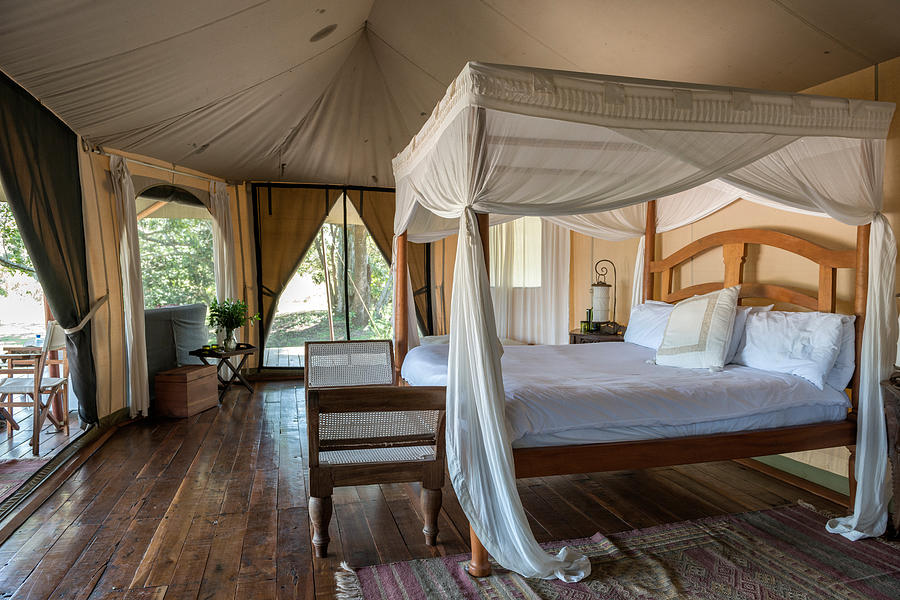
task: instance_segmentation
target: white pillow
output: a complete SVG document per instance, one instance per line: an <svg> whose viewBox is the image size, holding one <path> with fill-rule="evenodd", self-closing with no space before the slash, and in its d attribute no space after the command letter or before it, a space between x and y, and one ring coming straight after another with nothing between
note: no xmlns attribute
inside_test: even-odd
<svg viewBox="0 0 900 600"><path fill-rule="evenodd" d="M674 305L655 301L648 302L632 307L627 327L624 336L624 341L651 348L657 349L662 341L666 326Z"/></svg>
<svg viewBox="0 0 900 600"><path fill-rule="evenodd" d="M749 314L747 319L744 337L734 361L738 364L769 371L793 374L806 379L821 390L826 376L833 366L838 355L842 329L841 315L829 313L772 311Z"/></svg>
<svg viewBox="0 0 900 600"><path fill-rule="evenodd" d="M670 315L662 342L657 350L656 364L686 368L708 368L712 370L721 370L724 365L732 334L740 286L734 286L710 293L689 298L676 304Z"/></svg>
<svg viewBox="0 0 900 600"><path fill-rule="evenodd" d="M825 379L825 383L835 389L841 391L845 390L851 379L855 369L855 315L839 315L841 319L841 329L840 348L834 364Z"/></svg>
<svg viewBox="0 0 900 600"><path fill-rule="evenodd" d="M748 307L738 306L736 309L731 341L729 345L729 349L726 355L725 364L732 363L742 341L744 333L747 317L752 312L766 312L774 309L774 304L756 307Z"/></svg>

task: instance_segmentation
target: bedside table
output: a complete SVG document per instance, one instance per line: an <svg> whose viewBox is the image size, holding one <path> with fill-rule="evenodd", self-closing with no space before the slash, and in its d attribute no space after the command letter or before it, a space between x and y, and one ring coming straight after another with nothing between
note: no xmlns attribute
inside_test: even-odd
<svg viewBox="0 0 900 600"><path fill-rule="evenodd" d="M889 380L881 382L882 390L883 405L887 431L887 446L892 474L894 505L893 525L894 535L900 534L900 371L895 371Z"/></svg>
<svg viewBox="0 0 900 600"><path fill-rule="evenodd" d="M622 342L624 338L620 335L608 334L596 332L588 333L582 333L579 328L575 330L571 330L569 334L569 344L576 344L592 343L605 342Z"/></svg>

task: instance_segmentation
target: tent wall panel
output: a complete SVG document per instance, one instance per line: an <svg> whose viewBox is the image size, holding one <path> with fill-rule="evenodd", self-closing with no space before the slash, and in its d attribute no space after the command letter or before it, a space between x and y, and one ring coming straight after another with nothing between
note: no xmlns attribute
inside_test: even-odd
<svg viewBox="0 0 900 600"><path fill-rule="evenodd" d="M256 259L256 250L252 198L247 184L229 186L229 192L232 202L232 221L234 232L236 259L236 268L235 279L240 298L248 304L248 314L254 315L260 312L257 290ZM258 338L258 329L261 323L252 321L241 331L241 340L256 344ZM245 364L247 368L256 368L261 362L259 354L251 355Z"/></svg>
<svg viewBox="0 0 900 600"><path fill-rule="evenodd" d="M126 408L126 381L123 291L118 259L120 233L117 226L116 201L110 178L109 156L82 151L80 157L82 174L83 206L86 239L90 240L86 247L90 295L93 300L109 294L108 303L99 310L93 322L94 337L93 346L97 375L98 416L102 418ZM242 196L237 186L229 186L236 240L248 240L237 243L239 256L237 278L238 290L247 290L251 313L256 311L255 292L255 274L252 268L253 261L252 220L244 216L250 214L246 194ZM113 151L141 163L159 164L159 168L132 162L128 163L133 175L186 188L200 197L206 194L211 177L150 158L129 153ZM245 331L243 339L250 339L251 331Z"/></svg>
<svg viewBox="0 0 900 600"><path fill-rule="evenodd" d="M83 198L83 207L86 239L91 241L86 246L90 298L94 301L108 294L107 303L99 309L93 321L93 348L97 380L97 399L98 417L102 419L126 408L126 357L123 286L118 259L120 234L116 212L116 200L109 173L109 157L80 149L80 158Z"/></svg>

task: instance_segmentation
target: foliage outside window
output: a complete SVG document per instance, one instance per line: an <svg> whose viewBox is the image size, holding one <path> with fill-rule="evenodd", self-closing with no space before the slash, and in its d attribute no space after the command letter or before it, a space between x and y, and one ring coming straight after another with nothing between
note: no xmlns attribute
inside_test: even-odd
<svg viewBox="0 0 900 600"><path fill-rule="evenodd" d="M182 218L155 218L151 217L138 220L138 232L145 308L150 309L164 306L202 303L209 305L215 297L215 286L212 226L212 219Z"/></svg>
<svg viewBox="0 0 900 600"><path fill-rule="evenodd" d="M35 334L43 333L44 322L43 292L37 278L8 203L3 200L0 204L0 344L14 346L32 343Z"/></svg>

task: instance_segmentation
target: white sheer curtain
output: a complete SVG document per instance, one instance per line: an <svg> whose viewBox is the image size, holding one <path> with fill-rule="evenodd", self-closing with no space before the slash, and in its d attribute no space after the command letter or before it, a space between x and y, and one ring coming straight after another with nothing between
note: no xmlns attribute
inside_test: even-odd
<svg viewBox="0 0 900 600"><path fill-rule="evenodd" d="M537 344L566 344L568 339L568 321L570 243L568 231L560 226L541 219L528 217L490 227L490 253L491 271L490 280L498 333L499 337Z"/></svg>
<svg viewBox="0 0 900 600"><path fill-rule="evenodd" d="M227 298L237 298L238 294L236 284L235 267L236 269L235 248L229 197L227 186L224 182L215 181L210 184L210 209L213 219L214 270L217 300L221 301Z"/></svg>
<svg viewBox="0 0 900 600"><path fill-rule="evenodd" d="M119 253L124 299L127 378L127 388L129 412L132 419L139 414L147 416L149 407L149 387L145 335L144 307L139 245L137 229L136 200L131 175L127 167L125 159L113 154L110 158L110 167L113 186L116 199L120 246Z"/></svg>
<svg viewBox="0 0 900 600"><path fill-rule="evenodd" d="M869 308L864 335L856 470L862 496L852 517L831 525L849 537L882 534L886 520L884 484L884 435L877 381L887 375L896 323L893 293L895 242L880 209L884 142L894 106L870 102L851 111L848 101L701 87L674 90L670 84L469 63L420 132L394 162L398 196L395 232L427 232L426 210L443 219L459 219L459 238L452 300L447 399L448 466L455 490L476 534L500 564L527 576L579 579L590 569L587 560L566 550L552 558L536 545L516 491L513 464L504 417L505 397L494 313L475 212L552 217L614 210L683 192L718 179L793 207L824 212L849 224L872 223Z"/></svg>

